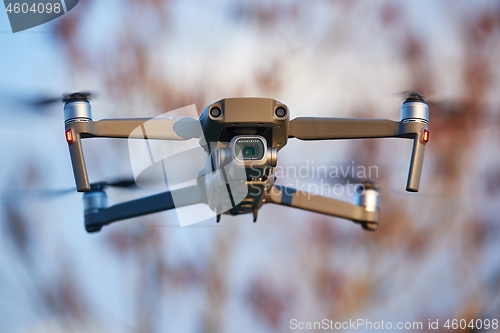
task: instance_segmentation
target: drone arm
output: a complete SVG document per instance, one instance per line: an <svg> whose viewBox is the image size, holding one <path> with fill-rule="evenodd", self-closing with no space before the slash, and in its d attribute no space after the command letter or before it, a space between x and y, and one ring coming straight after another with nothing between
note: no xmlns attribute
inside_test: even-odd
<svg viewBox="0 0 500 333"><path fill-rule="evenodd" d="M400 123L391 120L379 119L360 119L338 118L304 117L299 117L290 121L289 126L289 137L304 140L326 140L345 139L368 138L373 138L394 137L400 135Z"/></svg>
<svg viewBox="0 0 500 333"><path fill-rule="evenodd" d="M199 138L201 134L201 127L199 123L196 119L188 117L157 117L155 118L112 119L105 119L94 122L82 123L73 123L69 125L75 124L78 130L81 130L82 137L97 137L120 138L155 139L166 140L187 140L193 138Z"/></svg>
<svg viewBox="0 0 500 333"><path fill-rule="evenodd" d="M406 191L413 192L418 192L422 172L425 149L426 144L429 138L428 125L426 124L413 122L403 124L404 129L407 134L403 136L409 138L413 139L413 146L406 188Z"/></svg>
<svg viewBox="0 0 500 333"><path fill-rule="evenodd" d="M71 161L74 174L77 191L81 192L90 190L90 184L88 178L84 157L81 142L81 137L78 133L76 134L72 134L71 138L72 142L68 140L68 144L69 148ZM66 132L67 140L68 138L68 132Z"/></svg>
<svg viewBox="0 0 500 333"><path fill-rule="evenodd" d="M88 232L94 232L99 231L104 226L116 221L135 217L162 211L186 206L205 202L203 201L204 195L201 189L197 186L191 186L186 188L175 190L171 192L169 191L143 198L138 199L122 203L106 208L94 210L85 214L85 227Z"/></svg>
<svg viewBox="0 0 500 333"><path fill-rule="evenodd" d="M418 192L422 169L425 149L425 145L428 139L427 123L420 121L395 122L395 121L379 119L356 119L302 117L293 119L289 124L289 137L293 137L302 140L325 140L348 139L377 138L397 137L413 139L413 147L408 176L406 190L410 192Z"/></svg>
<svg viewBox="0 0 500 333"><path fill-rule="evenodd" d="M365 229L375 230L378 223L378 211L369 211L363 206L359 206L335 199L306 192L283 186L276 185L271 188L267 201L271 203L283 205L320 213L332 216L351 220L357 223L361 223Z"/></svg>
<svg viewBox="0 0 500 333"><path fill-rule="evenodd" d="M170 117L162 118L159 117L155 118L117 119L100 120L95 122L89 121L79 121L69 122L66 126L66 137L68 141L71 159L73 168L77 191L82 192L89 191L90 187L81 144L81 139L95 137L120 138L149 139L174 140L187 140L193 138L197 138L201 136L201 127L199 123L196 119L187 117Z"/></svg>

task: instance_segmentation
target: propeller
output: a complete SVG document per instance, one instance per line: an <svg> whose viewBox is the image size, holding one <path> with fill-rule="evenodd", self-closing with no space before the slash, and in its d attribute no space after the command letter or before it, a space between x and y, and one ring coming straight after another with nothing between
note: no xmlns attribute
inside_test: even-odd
<svg viewBox="0 0 500 333"><path fill-rule="evenodd" d="M103 190L107 187L127 188L134 187L139 188L136 184L135 179L131 178L125 178L123 179L119 179L110 182L106 181L97 182L90 184L91 190Z"/></svg>
<svg viewBox="0 0 500 333"><path fill-rule="evenodd" d="M496 127L500 126L500 113L498 109L494 110L483 104L483 101L471 95L464 95L458 98L441 98L434 96L428 96L412 91L404 91L394 94L405 100L425 101L428 104L430 111L431 124L446 124L450 129L461 130L465 127L482 127Z"/></svg>
<svg viewBox="0 0 500 333"><path fill-rule="evenodd" d="M459 113L464 111L464 106L468 105L469 98L453 98L449 99L445 98L440 98L433 96L429 96L410 90L406 90L392 94L397 96L403 100L410 101L423 101L428 104L433 111L433 113Z"/></svg>
<svg viewBox="0 0 500 333"><path fill-rule="evenodd" d="M92 190L101 191L109 187L129 189L140 189L136 184L135 179L131 178L121 178L113 181L105 181L95 182L90 185ZM46 198L57 197L68 194L72 192L76 192L76 187L72 188L66 189L49 189L47 190L43 189L37 190L23 191L23 195L38 197L42 197Z"/></svg>
<svg viewBox="0 0 500 333"><path fill-rule="evenodd" d="M464 95L458 98L441 98L437 96L431 96L422 94L415 91L409 90L404 90L406 91L397 92L392 95L397 96L405 100L410 99L424 100L429 106L433 111L433 113L448 114L465 114L469 113L468 109L475 100L474 96Z"/></svg>
<svg viewBox="0 0 500 333"><path fill-rule="evenodd" d="M397 93L395 93L403 98L403 99L408 100L414 99L417 100L424 100L424 95L414 91L407 90Z"/></svg>
<svg viewBox="0 0 500 333"><path fill-rule="evenodd" d="M78 91L80 92L67 93L62 95L63 97L62 102L67 102L77 100L90 100L92 99L92 95L96 96L95 92L94 94L89 91Z"/></svg>
<svg viewBox="0 0 500 333"><path fill-rule="evenodd" d="M84 90L71 93L65 93L59 96L44 94L40 94L37 96L21 96L18 94L2 94L7 95L7 99L9 99L15 103L20 105L29 110L35 112L46 112L50 106L63 102L67 102L71 100L90 100L98 95L94 92Z"/></svg>

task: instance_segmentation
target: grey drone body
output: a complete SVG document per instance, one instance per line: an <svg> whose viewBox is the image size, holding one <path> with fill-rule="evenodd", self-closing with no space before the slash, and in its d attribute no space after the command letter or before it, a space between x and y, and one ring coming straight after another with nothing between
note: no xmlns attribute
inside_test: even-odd
<svg viewBox="0 0 500 333"><path fill-rule="evenodd" d="M103 226L116 221L170 209L201 203L207 204L216 212L218 222L222 213L234 215L252 213L256 222L258 211L266 202L293 207L351 220L370 230L377 230L380 203L379 194L375 186L368 185L356 194L354 204L273 184L275 180L274 172L278 159L278 153L286 144L289 138L304 140L327 140L394 137L412 139L413 146L406 190L410 192L418 192L426 143L429 137L428 126L429 113L427 103L417 94L411 94L401 107L401 120L326 118L302 117L289 120L290 113L286 105L270 98L226 98L207 106L197 120L192 118L160 118L114 119L93 121L90 103L84 94L72 94L65 98L65 115L66 137L69 147L77 190L84 193L85 213L85 225L88 232L99 231ZM207 169L200 172L198 184L186 188L134 200L108 207L102 183L91 185L88 179L81 143L82 138L100 137L145 139L140 135L134 134L134 129L142 126L148 121L148 140L186 140L197 137L207 153ZM229 185L239 181L246 189L244 197L237 200ZM221 187L229 193L230 205L221 207L220 196ZM245 171L244 178L234 179L234 168L240 168ZM174 204L173 196L184 198Z"/></svg>
<svg viewBox="0 0 500 333"><path fill-rule="evenodd" d="M215 159L221 158L231 161L239 159L234 153L233 144L246 139L255 142L260 141L263 148L262 157L257 160L250 159L245 171L247 175L246 183L248 193L242 201L236 204L224 213L234 215L252 213L256 222L258 209L263 205L275 180L274 171L277 161L277 152L285 146L288 138L287 134L289 121L287 106L273 99L267 98L227 98L216 102L205 108L199 118L205 139L209 143L208 147L228 152L224 154L214 154L213 149L209 149L210 158ZM214 160L212 172L220 168L224 161ZM231 190L228 195L232 195Z"/></svg>

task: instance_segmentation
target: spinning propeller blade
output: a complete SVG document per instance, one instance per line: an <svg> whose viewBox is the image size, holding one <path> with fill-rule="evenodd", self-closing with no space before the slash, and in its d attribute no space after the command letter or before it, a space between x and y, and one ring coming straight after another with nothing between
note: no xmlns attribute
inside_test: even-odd
<svg viewBox="0 0 500 333"><path fill-rule="evenodd" d="M135 179L131 178L125 178L121 179L118 179L114 181L109 181L111 182L104 181L92 183L90 184L91 188L91 190L103 190L107 187L127 188L134 187L139 188L136 184Z"/></svg>
<svg viewBox="0 0 500 333"><path fill-rule="evenodd" d="M410 98L422 98L428 104L431 118L436 121L435 125L441 121L447 124L452 128L459 130L465 126L474 127L483 127L500 126L500 110L493 110L489 109L482 99L466 94L458 98L441 98L437 96L428 96L409 90L392 94L398 96L404 100Z"/></svg>
<svg viewBox="0 0 500 333"><path fill-rule="evenodd" d="M19 94L5 93L1 94L6 96L7 100L11 100L13 102L22 106L30 111L36 112L38 113L47 111L50 106L53 106L59 103L64 102L74 98L84 98L90 100L98 95L94 92L86 91L79 91L72 93L65 93L61 95L57 96L57 95L38 94L38 96L29 97L23 96Z"/></svg>
<svg viewBox="0 0 500 333"><path fill-rule="evenodd" d="M136 184L135 179L131 178L123 178L112 181L107 181L95 182L91 184L91 190L103 190L107 187L123 188L132 189L140 189ZM23 191L23 195L26 196L42 197L46 198L57 197L68 194L72 192L76 192L76 188L69 188L67 189L48 189L50 190L43 189L37 190Z"/></svg>

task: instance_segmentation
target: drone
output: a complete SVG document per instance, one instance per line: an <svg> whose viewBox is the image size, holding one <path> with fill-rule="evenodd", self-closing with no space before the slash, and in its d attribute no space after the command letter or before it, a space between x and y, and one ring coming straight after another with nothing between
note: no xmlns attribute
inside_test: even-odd
<svg viewBox="0 0 500 333"><path fill-rule="evenodd" d="M429 108L423 97L417 93L411 92L402 104L400 120L315 117L298 117L291 120L288 106L271 98L225 98L208 105L197 119L190 117L143 118L93 120L89 92L76 92L64 96L65 136L68 144L77 191L83 193L85 229L90 233L96 232L113 222L162 211L203 203L208 205L215 213L218 223L222 214L234 215L253 214L255 223L260 208L265 204L271 203L324 214L353 221L369 231L377 230L379 222L380 196L379 191L373 183L364 183L362 191L356 191L353 203L302 191L276 184L275 170L278 158L278 152L286 146L288 139L311 140L327 140L385 138L390 137L412 139L413 143L406 188L407 192L418 192L423 164L425 147L429 139ZM85 163L81 140L94 137L182 141L196 138L206 154L206 166L199 172L195 185L168 191L121 203L108 207L105 189L110 183L102 182L90 184ZM143 129L146 122L151 130L146 134L136 129Z"/></svg>

